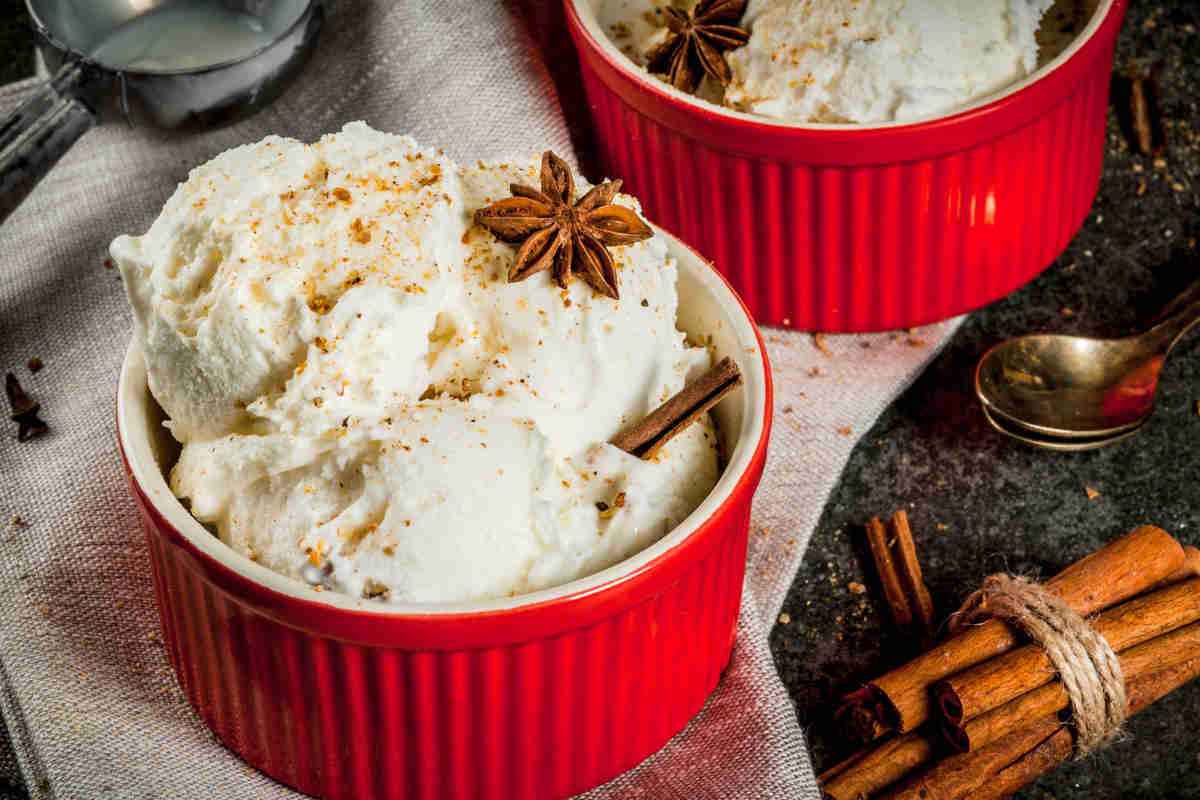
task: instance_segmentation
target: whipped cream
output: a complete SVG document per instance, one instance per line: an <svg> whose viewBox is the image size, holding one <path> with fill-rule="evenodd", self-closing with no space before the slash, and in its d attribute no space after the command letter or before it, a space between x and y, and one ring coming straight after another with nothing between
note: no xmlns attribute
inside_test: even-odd
<svg viewBox="0 0 1200 800"><path fill-rule="evenodd" d="M735 109L792 122L841 123L885 123L947 114L1000 91L1035 71L1039 63L1038 27L1055 0L756 0L750 0L742 23L751 33L748 44L726 54L734 78L723 93L707 79L696 94ZM607 0L600 17L616 44L641 64L647 52L666 35L649 0ZM686 0L679 5L693 7L695 0Z"/></svg>
<svg viewBox="0 0 1200 800"><path fill-rule="evenodd" d="M596 295L579 279L563 290L544 272L517 284L505 282L516 251L471 222L474 210L507 195L510 182L538 185L537 162L460 165L412 141L354 123L312 145L274 137L226 152L191 173L144 236L116 238L110 252L122 271L147 363L150 387L183 448L170 477L173 491L230 546L277 572L329 589L386 602L441 602L503 597L561 584L612 565L654 542L694 510L719 477L716 436L709 418L677 437L652 461L642 461L605 443L711 365L707 350L689 347L676 327L676 268L660 238L612 250L622 285L620 302ZM636 201L622 194L616 201L637 209Z"/></svg>

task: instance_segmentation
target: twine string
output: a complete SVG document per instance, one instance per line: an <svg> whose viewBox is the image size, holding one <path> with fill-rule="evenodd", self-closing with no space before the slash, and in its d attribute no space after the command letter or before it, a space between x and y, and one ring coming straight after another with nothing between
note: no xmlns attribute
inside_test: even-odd
<svg viewBox="0 0 1200 800"><path fill-rule="evenodd" d="M999 574L988 577L980 590L971 595L950 621L951 630L955 632L985 616L992 616L1016 625L1044 650L1055 668L1069 697L1073 724L1076 730L1075 758L1082 759L1120 734L1126 715L1126 699L1124 678L1118 657L1109 644L1084 618L1039 584L1024 578Z"/></svg>

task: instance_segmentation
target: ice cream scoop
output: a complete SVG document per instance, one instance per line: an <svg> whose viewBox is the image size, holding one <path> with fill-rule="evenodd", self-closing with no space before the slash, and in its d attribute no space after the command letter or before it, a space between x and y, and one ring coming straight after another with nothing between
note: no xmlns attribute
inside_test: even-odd
<svg viewBox="0 0 1200 800"><path fill-rule="evenodd" d="M115 104L120 115L147 119L164 128L220 124L255 111L272 101L305 62L320 32L326 12L323 0L100 0L84 3L59 0L26 0L42 55L55 76L0 123L0 224L54 165Z"/></svg>
<svg viewBox="0 0 1200 800"><path fill-rule="evenodd" d="M767 116L801 122L872 123L914 119L953 111L980 97L999 91L1036 70L1038 62L1037 30L1052 0L881 0L869 3L847 0L814 3L807 0L751 0L743 23L751 30L750 42L728 55L734 78L725 94L726 105Z"/></svg>

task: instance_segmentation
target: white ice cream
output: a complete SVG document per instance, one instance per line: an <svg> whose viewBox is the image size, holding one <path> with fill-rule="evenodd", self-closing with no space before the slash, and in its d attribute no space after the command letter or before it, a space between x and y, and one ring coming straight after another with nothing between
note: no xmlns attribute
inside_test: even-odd
<svg viewBox="0 0 1200 800"><path fill-rule="evenodd" d="M657 540L697 506L718 478L716 438L708 419L671 442L654 461L644 462L604 443L710 365L707 350L688 347L676 327L675 266L659 238L613 250L620 274L620 302L595 295L581 280L562 291L544 272L516 285L504 281L516 250L470 222L474 210L507 194L510 181L537 185L537 163L456 165L440 154L357 122L311 146L277 137L229 151L191 172L144 236L115 239L110 250L125 279L154 392L183 450L171 476L172 489L230 546L280 573L326 588L391 602L435 602L502 597L560 584L611 565Z"/></svg>
<svg viewBox="0 0 1200 800"><path fill-rule="evenodd" d="M723 103L732 108L792 122L843 123L881 123L947 114L1000 91L1032 73L1038 66L1037 30L1052 0L750 0L742 24L752 33L748 44L727 54L734 80L724 93ZM602 15L614 40L636 59L662 38L641 6L662 5L641 0L608 0ZM720 92L706 82L699 95L722 102ZM691 6L695 0L681 0L680 5Z"/></svg>

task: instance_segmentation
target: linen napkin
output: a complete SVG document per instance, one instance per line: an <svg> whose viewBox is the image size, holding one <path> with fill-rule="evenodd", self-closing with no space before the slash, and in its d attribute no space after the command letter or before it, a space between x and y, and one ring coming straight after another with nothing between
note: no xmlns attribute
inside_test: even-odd
<svg viewBox="0 0 1200 800"><path fill-rule="evenodd" d="M107 243L118 233L143 232L188 169L227 148L276 133L310 141L357 118L383 130L406 132L463 160L537 153L548 147L588 159L571 144L588 140L579 123L585 109L558 2L364 1L339 4L301 81L268 109L236 126L186 138L111 123L88 134L0 230L0 371L13 371L42 406L51 434L18 444L14 426L0 418L0 717L0 777L22 781L34 799L161 798L294 798L300 796L252 770L219 744L190 709L174 680L159 635L147 554L120 467L114 428L115 383L132 328L119 276L105 265ZM858 436L920 371L956 325L948 322L923 331L923 348L887 337L829 337L826 355L803 334L767 331L777 390L774 439L761 492L758 496L738 641L732 664L705 710L659 753L588 798L817 798L802 729L771 660L767 637L824 504ZM34 84L27 82L0 88L0 114L12 109ZM46 365L35 374L25 364L36 356Z"/></svg>

